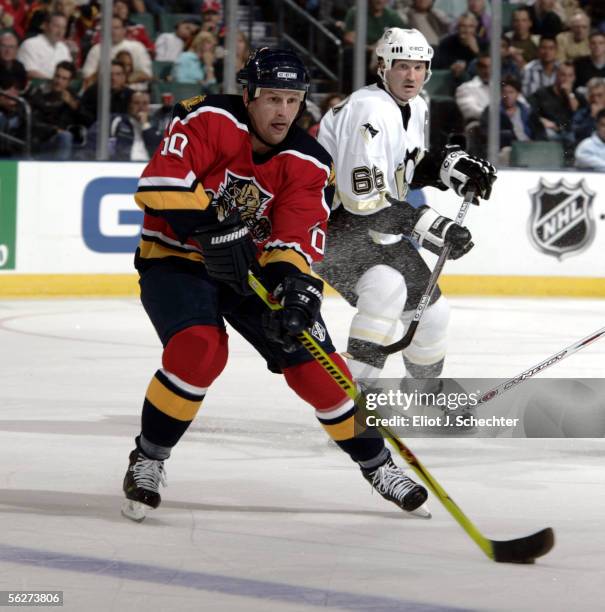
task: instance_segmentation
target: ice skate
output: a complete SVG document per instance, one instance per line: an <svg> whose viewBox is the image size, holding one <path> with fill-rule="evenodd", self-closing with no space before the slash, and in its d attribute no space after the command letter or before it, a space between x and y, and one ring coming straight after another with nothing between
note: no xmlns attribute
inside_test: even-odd
<svg viewBox="0 0 605 612"><path fill-rule="evenodd" d="M420 518L431 519L431 514L424 502L428 496L427 490L404 474L402 469L395 464L389 456L386 462L374 470L361 470L364 477L382 497L394 503L404 510Z"/></svg>
<svg viewBox="0 0 605 612"><path fill-rule="evenodd" d="M164 466L164 461L149 459L138 447L129 454L129 465L123 483L123 489L126 497L121 510L122 514L133 521L141 522L149 510L157 508L161 502L161 497L159 493L159 484L166 486L166 478Z"/></svg>

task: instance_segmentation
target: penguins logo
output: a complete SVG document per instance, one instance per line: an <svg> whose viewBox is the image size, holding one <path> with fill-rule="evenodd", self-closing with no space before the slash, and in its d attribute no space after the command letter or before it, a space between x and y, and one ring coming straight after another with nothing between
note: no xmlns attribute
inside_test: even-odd
<svg viewBox="0 0 605 612"><path fill-rule="evenodd" d="M218 194L213 204L216 208L219 220L225 219L232 210L237 208L242 219L246 224L256 242L262 242L270 237L271 231L271 223L268 218L263 215L273 195L262 188L256 181L254 177L241 177L227 170L225 174L225 179L218 189Z"/></svg>

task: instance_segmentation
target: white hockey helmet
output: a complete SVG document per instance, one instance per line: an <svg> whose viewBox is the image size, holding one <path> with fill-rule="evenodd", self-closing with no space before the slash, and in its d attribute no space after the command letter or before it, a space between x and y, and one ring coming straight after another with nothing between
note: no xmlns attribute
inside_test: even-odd
<svg viewBox="0 0 605 612"><path fill-rule="evenodd" d="M425 83L430 79L431 73L431 62L434 54L434 50L429 44L424 35L418 29L389 28L384 33L377 43L376 50L377 57L383 60L384 65L378 69L378 74L384 83L386 71L391 69L393 61L398 59L422 61L427 62L427 67Z"/></svg>

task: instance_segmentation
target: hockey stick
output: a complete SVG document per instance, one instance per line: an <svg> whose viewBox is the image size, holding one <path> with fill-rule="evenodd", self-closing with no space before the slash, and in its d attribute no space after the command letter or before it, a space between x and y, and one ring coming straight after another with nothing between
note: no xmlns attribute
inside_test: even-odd
<svg viewBox="0 0 605 612"><path fill-rule="evenodd" d="M495 397L515 387L519 384L539 373L558 362L591 344L605 335L605 326L592 334L580 340L525 371L493 388L483 394L479 401L479 404L488 402Z"/></svg>
<svg viewBox="0 0 605 612"><path fill-rule="evenodd" d="M429 304L446 261L453 246L449 244L443 248L431 275L426 289L420 300L408 329L403 338L391 344L379 347L381 352L391 354L401 351L408 347L411 343L421 320L425 309ZM475 196L475 190L472 186L466 193L462 204L455 220L456 224L461 225Z"/></svg>
<svg viewBox="0 0 605 612"><path fill-rule="evenodd" d="M525 537L503 541L490 540L483 535L450 497L408 447L386 426L379 426L380 431L438 499L464 530L485 554L489 558L497 562L526 563L533 563L535 559L548 553L554 545L554 532L550 527ZM344 390L351 399L357 402L361 396L354 382L344 373L315 340L309 332L305 330L296 337L337 384ZM262 301L272 310L278 310L283 307L275 301L260 281L253 273L249 271L249 284ZM365 401L361 407L365 411Z"/></svg>

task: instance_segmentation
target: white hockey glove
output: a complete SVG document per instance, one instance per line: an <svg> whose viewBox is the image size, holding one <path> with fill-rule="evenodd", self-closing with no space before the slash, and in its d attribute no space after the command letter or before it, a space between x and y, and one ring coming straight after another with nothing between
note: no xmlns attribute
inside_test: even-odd
<svg viewBox="0 0 605 612"><path fill-rule="evenodd" d="M458 195L463 196L469 185L474 185L478 197L486 200L490 197L493 184L497 177L495 167L487 161L468 154L457 146L447 146L446 155L441 164L439 175L442 182L447 186L453 189Z"/></svg>
<svg viewBox="0 0 605 612"><path fill-rule="evenodd" d="M411 233L411 237L427 250L439 255L446 245L452 246L448 259L458 259L470 251L474 245L470 231L465 227L458 225L451 219L441 216L433 209L427 206L423 206L418 209L420 215Z"/></svg>

